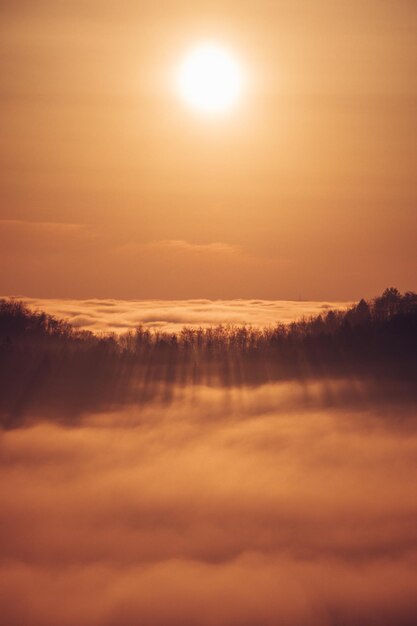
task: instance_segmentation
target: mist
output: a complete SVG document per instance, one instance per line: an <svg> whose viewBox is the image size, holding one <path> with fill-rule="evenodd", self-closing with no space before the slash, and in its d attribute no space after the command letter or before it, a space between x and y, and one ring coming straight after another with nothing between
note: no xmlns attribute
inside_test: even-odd
<svg viewBox="0 0 417 626"><path fill-rule="evenodd" d="M26 427L3 431L0 457L2 501L0 516L2 561L0 566L2 620L10 626L129 625L295 625L413 625L417 609L417 547L415 483L417 471L417 432L413 407L392 405L384 411L366 404L354 409L325 407L321 401L307 407L297 384L269 384L255 389L216 389L204 387L180 389L169 404L154 400L150 405L85 416L76 426L61 425L40 419Z"/></svg>
<svg viewBox="0 0 417 626"><path fill-rule="evenodd" d="M120 334L96 334L44 312L30 310L19 300L0 300L0 487L3 495L0 513L0 610L6 626L207 626L413 626L417 612L417 543L415 487L417 476L416 294L391 288L370 302L362 301L345 310L324 309L316 316L270 327L229 325L186 327L175 333L142 326Z"/></svg>

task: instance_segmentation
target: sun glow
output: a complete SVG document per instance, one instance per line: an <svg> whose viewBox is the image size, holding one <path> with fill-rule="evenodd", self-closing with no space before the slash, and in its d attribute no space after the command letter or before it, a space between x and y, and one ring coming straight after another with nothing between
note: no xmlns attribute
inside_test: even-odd
<svg viewBox="0 0 417 626"><path fill-rule="evenodd" d="M240 66L231 53L217 44L205 43L190 51L185 57L179 68L178 77L178 86L180 94L187 104L193 108L204 113L209 114L226 112L235 106L241 94L243 83L243 76Z"/></svg>

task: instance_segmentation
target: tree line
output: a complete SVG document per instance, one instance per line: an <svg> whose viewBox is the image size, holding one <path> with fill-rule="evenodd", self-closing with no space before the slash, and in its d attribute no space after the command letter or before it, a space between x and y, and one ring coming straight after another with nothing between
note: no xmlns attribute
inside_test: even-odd
<svg viewBox="0 0 417 626"><path fill-rule="evenodd" d="M167 399L174 385L198 384L227 386L264 384L273 381L348 378L364 381L375 380L386 386L395 382L417 396L417 294L410 291L402 294L395 288L388 288L379 296L369 301L363 299L346 310L328 310L319 315L292 322L263 328L241 325L222 325L206 328L184 327L179 333L167 333L138 326L135 330L118 336L111 334L97 335L91 332L74 328L67 322L45 313L31 310L20 301L12 299L0 299L0 419L3 424L15 424L28 412L56 412L73 415L128 403L144 403L160 393Z"/></svg>

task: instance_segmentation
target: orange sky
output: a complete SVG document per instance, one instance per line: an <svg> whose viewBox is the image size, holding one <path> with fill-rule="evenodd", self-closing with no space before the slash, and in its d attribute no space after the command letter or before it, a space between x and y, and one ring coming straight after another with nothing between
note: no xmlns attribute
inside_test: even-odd
<svg viewBox="0 0 417 626"><path fill-rule="evenodd" d="M415 143L417 86L415 33L417 6L412 0L332 0L185 2L82 0L9 1L0 6L1 123L0 226L0 293L41 297L350 299L374 295L391 283L402 289L417 289ZM188 110L173 91L171 75L186 49L209 37L222 42L239 57L250 82L245 96L232 114L212 121Z"/></svg>

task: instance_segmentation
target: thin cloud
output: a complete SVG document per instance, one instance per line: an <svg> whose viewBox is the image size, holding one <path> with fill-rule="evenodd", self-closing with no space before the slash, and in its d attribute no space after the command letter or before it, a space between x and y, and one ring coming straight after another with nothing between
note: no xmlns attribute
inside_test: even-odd
<svg viewBox="0 0 417 626"><path fill-rule="evenodd" d="M146 247L153 248L166 248L175 249L186 252L201 253L209 252L214 253L237 254L241 253L240 247L221 242L217 242L202 244L193 243L183 240L161 240L159 241L153 241L146 245Z"/></svg>

